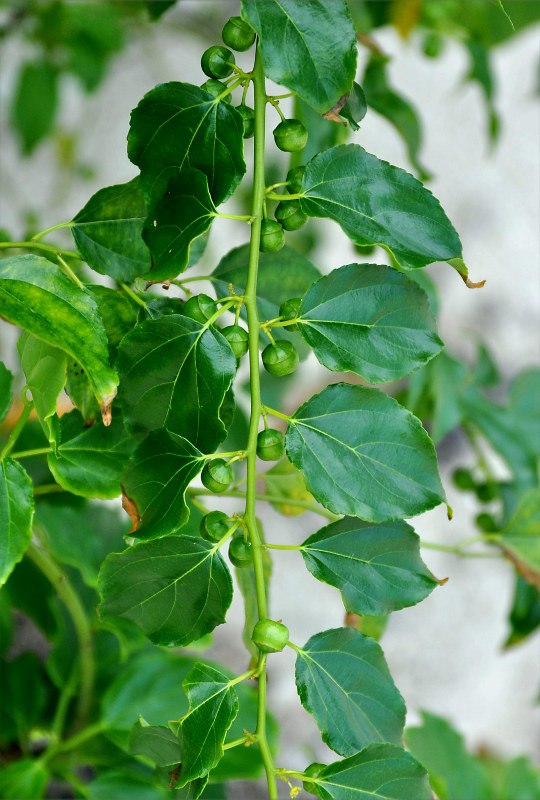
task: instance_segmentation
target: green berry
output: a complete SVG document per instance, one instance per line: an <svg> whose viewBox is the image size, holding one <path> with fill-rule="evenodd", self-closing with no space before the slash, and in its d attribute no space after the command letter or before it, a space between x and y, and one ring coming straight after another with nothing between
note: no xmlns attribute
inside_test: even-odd
<svg viewBox="0 0 540 800"><path fill-rule="evenodd" d="M201 520L199 530L202 537L208 541L215 543L219 542L229 531L228 515L220 511L212 511L205 515Z"/></svg>
<svg viewBox="0 0 540 800"><path fill-rule="evenodd" d="M475 520L476 524L482 531L490 533L498 530L498 526L494 518L491 514L485 513L481 513L477 515Z"/></svg>
<svg viewBox="0 0 540 800"><path fill-rule="evenodd" d="M212 298L205 294L199 295L195 295L188 299L184 305L182 311L183 315L189 317L204 325L218 310L216 303Z"/></svg>
<svg viewBox="0 0 540 800"><path fill-rule="evenodd" d="M299 314L301 302L301 298L293 298L286 301L279 307L279 317L284 320L297 318ZM283 326L286 331L297 331L299 326L295 323L289 325Z"/></svg>
<svg viewBox="0 0 540 800"><path fill-rule="evenodd" d="M470 469L462 468L457 468L453 474L453 481L455 486L465 491L470 490L474 490L477 485L472 472Z"/></svg>
<svg viewBox="0 0 540 800"><path fill-rule="evenodd" d="M243 121L243 138L247 139L253 137L255 128L255 115L253 109L241 103L236 109L241 114Z"/></svg>
<svg viewBox="0 0 540 800"><path fill-rule="evenodd" d="M287 340L276 340L275 344L268 345L262 352L262 359L265 369L271 374L275 376L284 376L293 372L299 364L299 358L297 350L291 342Z"/></svg>
<svg viewBox="0 0 540 800"><path fill-rule="evenodd" d="M235 57L231 50L221 46L212 46L203 53L201 60L201 66L204 73L211 78L222 79L226 78L232 74L235 61Z"/></svg>
<svg viewBox="0 0 540 800"><path fill-rule="evenodd" d="M275 216L285 230L290 231L297 230L305 224L307 220L307 215L302 211L299 200L291 200L289 201L283 201L279 203L275 211Z"/></svg>
<svg viewBox="0 0 540 800"><path fill-rule="evenodd" d="M444 41L440 34L433 32L429 32L423 40L422 48L424 53L427 57L434 58L438 57L441 53L444 47Z"/></svg>
<svg viewBox="0 0 540 800"><path fill-rule="evenodd" d="M263 252L274 252L280 250L284 244L284 235L282 226L276 221L268 219L263 219L261 225L260 250Z"/></svg>
<svg viewBox="0 0 540 800"><path fill-rule="evenodd" d="M310 765L304 770L304 775L307 777L317 777L325 766L323 763L315 762ZM302 784L305 791L317 795L318 793L317 785L310 781L303 780Z"/></svg>
<svg viewBox="0 0 540 800"><path fill-rule="evenodd" d="M200 87L209 93L212 97L216 98L223 94L223 92L227 89L226 85L218 80L210 78L204 83ZM231 100L231 95L227 94L222 100L230 104Z"/></svg>
<svg viewBox="0 0 540 800"><path fill-rule="evenodd" d="M240 16L232 16L225 25L222 32L222 37L223 41L228 47L241 52L248 50L254 43L256 34L249 24L243 20Z"/></svg>
<svg viewBox="0 0 540 800"><path fill-rule="evenodd" d="M305 165L290 169L286 177L288 184L287 189L289 193L294 194L301 193L303 186L303 179L306 169Z"/></svg>
<svg viewBox="0 0 540 800"><path fill-rule="evenodd" d="M307 145L308 134L307 130L302 122L296 119L287 119L279 123L273 132L275 142L277 147L284 152L296 152L301 150Z"/></svg>
<svg viewBox="0 0 540 800"><path fill-rule="evenodd" d="M289 631L285 624L265 618L261 618L255 625L252 635L252 640L259 650L266 653L272 653L282 651L289 639Z"/></svg>
<svg viewBox="0 0 540 800"><path fill-rule="evenodd" d="M228 555L231 562L237 567L242 568L250 566L253 561L252 547L250 541L245 541L243 535L241 534L238 536L233 538L229 546Z"/></svg>
<svg viewBox="0 0 540 800"><path fill-rule="evenodd" d="M206 463L201 474L201 479L204 486L211 491L215 493L225 492L233 480L234 476L231 466L227 464L223 459L218 458Z"/></svg>
<svg viewBox="0 0 540 800"><path fill-rule="evenodd" d="M499 494L497 485L495 485L492 483L482 483L475 487L476 494L480 502L484 503L488 503L496 499Z"/></svg>
<svg viewBox="0 0 540 800"><path fill-rule="evenodd" d="M239 359L248 351L248 333L245 329L238 325L232 325L222 329L221 332L223 336L227 339L236 358Z"/></svg>
<svg viewBox="0 0 540 800"><path fill-rule="evenodd" d="M275 429L267 429L259 432L257 439L257 456L264 461L271 461L278 460L282 456L284 449L284 438L283 433Z"/></svg>

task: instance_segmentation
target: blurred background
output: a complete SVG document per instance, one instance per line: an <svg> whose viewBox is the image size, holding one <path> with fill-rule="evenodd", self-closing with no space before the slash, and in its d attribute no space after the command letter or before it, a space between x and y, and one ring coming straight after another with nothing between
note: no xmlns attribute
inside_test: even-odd
<svg viewBox="0 0 540 800"><path fill-rule="evenodd" d="M540 363L539 199L539 3L508 2L506 6L518 30L514 33L501 10L491 0L363 3L350 2L358 29L366 31L359 49L359 83L370 58L383 58L386 84L403 99L392 122L376 112L376 97L352 140L388 162L424 176L459 233L472 280L487 279L484 289L470 292L449 265L433 265L425 270L439 291L439 334L455 357L473 365L481 339L499 371L493 398L504 398L508 384L522 370ZM237 2L181 0L152 23L145 2L0 3L1 71L1 155L0 238L5 241L27 240L33 232L73 217L98 188L129 180L138 170L127 160L126 143L130 111L155 84L176 79L201 85L200 54L208 46L219 42L222 23L239 9ZM393 676L408 705L410 722L417 722L420 708L448 718L465 736L468 746L510 757L524 752L538 760L540 721L537 703L540 659L537 636L505 649L516 578L509 564L499 559L467 559L429 549L422 556L436 577L450 580L419 605L391 615L382 643ZM301 643L318 630L343 625L344 612L338 592L312 578L296 553L280 553L271 588L272 616L286 620L293 641ZM270 706L281 724L281 745L289 768L303 768L307 759L325 761L330 755L313 722L298 702L294 680L293 652L272 660L269 680ZM455 518L449 522L442 506L414 520L414 526L423 539L449 545L475 534L474 518L479 508L474 496L456 490L450 478L455 468L476 463L468 441L459 428L452 429L438 443L442 477ZM336 226L314 220L287 242L303 250L322 273L353 261L387 262L383 250L360 255ZM237 592L225 628L217 628L209 655L235 669L244 669L247 654L239 646L243 623L242 602ZM321 526L321 519L309 513L287 519L266 506L259 511L269 541L298 543ZM247 241L243 224L217 219L203 257L194 270L207 275L230 248ZM287 413L329 381L335 382L311 357L302 363L300 377L287 384L280 405ZM289 165L285 155L269 147L268 182L283 180ZM2 326L1 358L15 368L14 340ZM240 214L250 191L245 184L223 210ZM501 480L508 476L508 467L496 453L489 452L490 467ZM325 122L320 137L344 136L340 127ZM69 234L59 230L54 241L72 248ZM278 115L268 110L269 146ZM298 114L288 99L281 104L286 116ZM245 143L249 174L252 142Z"/></svg>

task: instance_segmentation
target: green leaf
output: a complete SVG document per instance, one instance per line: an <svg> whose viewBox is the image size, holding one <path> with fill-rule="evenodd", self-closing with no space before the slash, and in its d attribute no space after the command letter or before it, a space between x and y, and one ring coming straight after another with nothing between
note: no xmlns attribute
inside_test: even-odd
<svg viewBox="0 0 540 800"><path fill-rule="evenodd" d="M389 744L372 744L354 755L324 767L316 777L310 777L308 781L315 786L319 797L329 800L417 800L429 800L432 796L424 768L408 753L400 747Z"/></svg>
<svg viewBox="0 0 540 800"><path fill-rule="evenodd" d="M422 142L422 133L420 121L416 112L409 102L388 85L386 70L388 59L374 54L367 63L362 82L368 106L390 122L404 141L410 162L421 180L427 180L431 177L418 160Z"/></svg>
<svg viewBox="0 0 540 800"><path fill-rule="evenodd" d="M197 663L183 681L183 686L189 701L189 710L181 720L178 732L178 740L180 744L182 766L179 780L175 785L181 787L194 780L208 774L218 763L224 754L223 745L228 731L239 710L237 694L227 676L220 671L208 665Z"/></svg>
<svg viewBox="0 0 540 800"><path fill-rule="evenodd" d="M191 319L180 315L169 315L153 320L148 320L137 326L122 340L117 364L121 382L119 399L122 403L126 425L136 433L144 433L163 426L169 431L185 437L204 453L211 454L226 435L226 428L219 415L226 394L236 373L236 360L228 342L215 327L206 327Z"/></svg>
<svg viewBox="0 0 540 800"><path fill-rule="evenodd" d="M380 615L419 603L438 585L420 557L419 538L412 528L402 521L377 525L368 524L353 518L346 517L323 528L303 542L300 549L307 567L317 579L340 589L346 610L361 615Z"/></svg>
<svg viewBox="0 0 540 800"><path fill-rule="evenodd" d="M18 741L27 742L31 728L39 722L47 702L46 683L46 677L42 664L34 653L24 652L11 661L1 662L1 678L3 690L2 731L0 738L3 742Z"/></svg>
<svg viewBox="0 0 540 800"><path fill-rule="evenodd" d="M428 771L432 787L441 800L468 800L473 799L484 800L492 796L485 770L479 762L466 751L462 736L455 731L446 720L422 710L422 726L406 728L406 742L413 755L423 763Z"/></svg>
<svg viewBox="0 0 540 800"><path fill-rule="evenodd" d="M303 473L308 489L320 503L335 513L357 516L368 521L379 522L413 516L444 502L445 498L438 473L434 447L419 420L390 397L375 389L341 383L328 386L301 406L290 420L286 437L287 454L294 465Z"/></svg>
<svg viewBox="0 0 540 800"><path fill-rule="evenodd" d="M7 413L10 407L12 399L12 392L11 388L13 377L12 373L7 368L4 363L0 361L0 423Z"/></svg>
<svg viewBox="0 0 540 800"><path fill-rule="evenodd" d="M153 22L158 19L170 8L176 4L176 0L146 0L145 4L150 18Z"/></svg>
<svg viewBox="0 0 540 800"><path fill-rule="evenodd" d="M102 566L98 581L98 586L102 599L100 610L103 617L124 616L135 622L154 644L169 646L184 646L208 633L225 621L225 614L232 600L232 583L230 574L222 558L213 546L201 538L186 536L168 536L158 540L136 544L121 553L109 555Z"/></svg>
<svg viewBox="0 0 540 800"><path fill-rule="evenodd" d="M23 467L17 462L10 458L5 458L0 464L0 529L2 533L0 540L0 585L4 584L17 563L21 560L32 538L32 522L34 511L34 505L32 483Z"/></svg>
<svg viewBox="0 0 540 800"><path fill-rule="evenodd" d="M0 776L0 796L6 798L16 798L20 800L37 800L44 796L49 776L49 772L40 760L24 758L3 766Z"/></svg>
<svg viewBox="0 0 540 800"><path fill-rule="evenodd" d="M159 766L167 766L178 765L181 761L180 747L177 737L170 728L163 726L150 726L141 715L132 729L129 740L129 749L132 754L144 755L152 760Z"/></svg>
<svg viewBox="0 0 540 800"><path fill-rule="evenodd" d="M184 169L170 179L164 196L154 207L144 226L143 237L152 255L152 268L146 276L154 281L162 281L174 278L188 267L191 243L207 231L215 215L215 208L210 195L206 175L198 169Z"/></svg>
<svg viewBox="0 0 540 800"><path fill-rule="evenodd" d="M540 592L517 573L512 606L509 616L510 632L503 647L508 648L516 645L524 640L540 626Z"/></svg>
<svg viewBox="0 0 540 800"><path fill-rule="evenodd" d="M19 138L23 155L29 156L42 139L50 133L53 127L58 105L58 72L56 66L51 62L42 60L25 63L19 72L11 109L11 122Z"/></svg>
<svg viewBox="0 0 540 800"><path fill-rule="evenodd" d="M130 504L134 506L129 512L134 522L137 538L150 540L176 532L188 521L189 513L185 498L185 492L190 482L201 471L203 464L200 451L187 440L164 429L159 429L150 433L136 450L123 475L123 491Z"/></svg>
<svg viewBox="0 0 540 800"><path fill-rule="evenodd" d="M32 394L34 405L39 421L48 440L52 444L56 443L57 433L55 427L57 400L66 382L67 356L65 352L44 342L25 331L18 339L17 348L22 368L26 378L26 385Z"/></svg>
<svg viewBox="0 0 540 800"><path fill-rule="evenodd" d="M537 768L526 757L522 756L513 759L504 765L505 768L502 777L502 783L500 796L502 800L540 800L540 777Z"/></svg>
<svg viewBox="0 0 540 800"><path fill-rule="evenodd" d="M49 467L56 481L67 491L87 497L96 497L104 499L113 498L121 493L120 478L126 462L136 445L136 441L126 432L119 415L114 414L111 426L105 427L101 421L89 428L84 428L84 422L78 410L74 410L68 414L63 415L59 421L59 439L56 451L48 454L47 459Z"/></svg>
<svg viewBox="0 0 540 800"><path fill-rule="evenodd" d="M300 202L304 212L310 216L334 219L357 245L379 245L387 250L403 269L415 269L434 262L460 258L462 250L459 238L436 198L410 174L371 155L358 145L338 145L312 158L306 168Z"/></svg>
<svg viewBox="0 0 540 800"><path fill-rule="evenodd" d="M128 139L128 157L141 169L141 187L145 198L151 205L164 195L169 181L179 170L190 167L200 170L207 178L211 196L215 204L219 205L233 193L245 171L245 163L243 157L243 121L241 115L228 103L219 102L204 90L188 83L170 82L157 86L145 95L131 115L131 123Z"/></svg>
<svg viewBox="0 0 540 800"><path fill-rule="evenodd" d="M489 48L483 43L475 38L465 39L464 44L470 58L470 68L465 80L477 83L483 92L488 116L488 128L487 133L492 143L497 141L500 131L500 121L494 101L496 86Z"/></svg>
<svg viewBox="0 0 540 800"><path fill-rule="evenodd" d="M299 3L293 0L242 0L241 9L242 16L255 30L259 36L265 74L277 83L287 87L321 114L332 108L343 94L349 94L355 76L357 55L355 30L345 2L341 0L334 0L331 6L319 0L312 0L308 3Z"/></svg>
<svg viewBox="0 0 540 800"><path fill-rule="evenodd" d="M429 365L429 389L433 397L433 410L432 423L430 432L434 442L438 443L451 431L462 422L463 416L462 398L467 376L464 365L444 350Z"/></svg>
<svg viewBox="0 0 540 800"><path fill-rule="evenodd" d="M298 653L296 661L296 684L302 705L312 714L322 734L323 741L334 750L342 755L351 755L372 742L401 742L406 711L403 699L394 684L380 646L351 627L328 630L314 635Z"/></svg>
<svg viewBox="0 0 540 800"><path fill-rule="evenodd" d="M339 118L347 122L350 127L353 131L359 130L359 123L365 116L367 112L367 107L365 95L362 87L358 84L354 83L351 91L347 100L342 108L338 113Z"/></svg>
<svg viewBox="0 0 540 800"><path fill-rule="evenodd" d="M518 570L528 582L540 589L540 489L530 489L521 498L515 513L503 529L489 539L500 546L504 553L516 566Z"/></svg>
<svg viewBox="0 0 540 800"><path fill-rule="evenodd" d="M312 285L302 300L298 321L301 334L313 349L319 361L329 369L337 371L353 371L371 383L381 383L400 378L417 369L440 352L443 345L436 333L435 321L430 309L427 296L414 282L389 267L370 264L351 264L335 270Z"/></svg>
<svg viewBox="0 0 540 800"><path fill-rule="evenodd" d="M306 509L296 505L288 503L288 500L300 500L313 503L313 497L308 491L302 475L287 458L283 458L272 467L264 473L265 488L268 495L282 498L284 502L272 502L271 505L280 513L286 516L295 516L303 514Z"/></svg>
<svg viewBox="0 0 540 800"><path fill-rule="evenodd" d="M71 229L74 240L82 256L95 271L119 281L131 282L136 276L146 274L151 267L150 253L142 238L143 224L147 214L141 191L138 176L127 183L116 185L99 190L73 219Z"/></svg>
<svg viewBox="0 0 540 800"><path fill-rule="evenodd" d="M81 365L87 374L101 408L105 423L110 422L110 406L116 394L118 380L115 371L110 367L106 337L96 304L90 293L79 288L55 265L46 259L35 255L25 255L7 258L0 263L0 315L44 341L65 351Z"/></svg>
<svg viewBox="0 0 540 800"><path fill-rule="evenodd" d="M170 798L170 792L166 789L156 785L150 772L146 770L139 773L134 770L131 763L127 768L114 768L100 770L100 774L85 785L88 796L95 800L124 800L128 798L132 800L152 800Z"/></svg>

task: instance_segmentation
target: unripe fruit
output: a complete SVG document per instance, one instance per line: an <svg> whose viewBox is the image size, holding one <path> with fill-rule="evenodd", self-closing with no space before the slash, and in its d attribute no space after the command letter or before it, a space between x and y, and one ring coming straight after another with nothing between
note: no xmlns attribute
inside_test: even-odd
<svg viewBox="0 0 540 800"><path fill-rule="evenodd" d="M257 456L264 461L269 461L278 460L282 456L284 449L284 438L283 433L275 429L267 429L259 432L257 439Z"/></svg>
<svg viewBox="0 0 540 800"><path fill-rule="evenodd" d="M248 106L241 104L235 109L241 114L243 121L243 138L247 139L253 137L255 128L255 117L254 110Z"/></svg>
<svg viewBox="0 0 540 800"><path fill-rule="evenodd" d="M279 203L275 211L275 216L285 230L290 231L297 230L305 224L307 220L307 216L301 208L299 200L291 200L289 201L283 201Z"/></svg>
<svg viewBox="0 0 540 800"><path fill-rule="evenodd" d="M182 310L182 314L204 325L218 310L216 303L212 298L205 294L195 295L188 299L184 305Z"/></svg>
<svg viewBox="0 0 540 800"><path fill-rule="evenodd" d="M261 252L275 252L282 248L284 244L284 235L282 226L276 221L268 219L263 219L261 225L260 248Z"/></svg>
<svg viewBox="0 0 540 800"><path fill-rule="evenodd" d="M304 770L304 775L307 777L318 777L318 776L325 765L319 762L315 762L310 765ZM302 784L305 791L314 794L318 794L318 790L316 784L310 781L303 780Z"/></svg>
<svg viewBox="0 0 540 800"><path fill-rule="evenodd" d="M232 74L235 61L234 54L227 48L220 46L212 46L203 53L201 60L201 66L204 73L211 78L222 79L226 78Z"/></svg>
<svg viewBox="0 0 540 800"><path fill-rule="evenodd" d="M285 624L265 618L261 618L256 624L253 630L252 636L252 640L259 650L266 653L272 653L282 651L289 639L289 631Z"/></svg>
<svg viewBox="0 0 540 800"><path fill-rule="evenodd" d="M279 123L273 132L275 142L277 147L284 152L294 152L302 150L307 145L308 135L307 130L301 121L296 119L287 119Z"/></svg>
<svg viewBox="0 0 540 800"><path fill-rule="evenodd" d="M453 481L455 486L463 490L474 490L476 486L476 482L470 469L462 468L457 468L453 474Z"/></svg>
<svg viewBox="0 0 540 800"><path fill-rule="evenodd" d="M439 56L444 48L444 40L437 32L429 32L423 41L422 48L424 53L427 57L434 58Z"/></svg>
<svg viewBox="0 0 540 800"><path fill-rule="evenodd" d="M480 502L484 503L488 503L496 499L499 494L497 486L492 483L482 483L475 487L476 494Z"/></svg>
<svg viewBox="0 0 540 800"><path fill-rule="evenodd" d="M275 344L268 345L262 352L262 359L265 369L271 374L275 376L284 376L293 372L299 364L299 357L295 347L289 340L276 340Z"/></svg>
<svg viewBox="0 0 540 800"><path fill-rule="evenodd" d="M238 325L232 325L226 327L221 330L222 335L227 339L236 358L239 359L248 351L248 333L245 329Z"/></svg>
<svg viewBox="0 0 540 800"><path fill-rule="evenodd" d="M228 515L220 511L212 511L207 514L201 519L200 526L200 535L205 539L213 543L219 542L229 531Z"/></svg>
<svg viewBox="0 0 540 800"><path fill-rule="evenodd" d="M284 320L297 318L299 313L301 302L301 298L293 298L284 302L279 309L279 317ZM295 323L289 325L283 326L286 331L297 331L299 326Z"/></svg>
<svg viewBox="0 0 540 800"><path fill-rule="evenodd" d="M241 568L250 566L253 561L252 547L250 542L244 540L243 535L233 538L229 546L228 555L231 562L237 567Z"/></svg>
<svg viewBox="0 0 540 800"><path fill-rule="evenodd" d="M201 479L204 486L211 491L215 493L225 492L233 480L234 476L232 469L223 459L217 458L206 463L201 474Z"/></svg>
<svg viewBox="0 0 540 800"><path fill-rule="evenodd" d="M225 25L222 32L222 37L223 41L228 47L241 52L248 50L254 43L256 34L249 24L243 20L240 16L232 16Z"/></svg>
<svg viewBox="0 0 540 800"><path fill-rule="evenodd" d="M487 533L494 532L498 530L498 526L494 518L491 514L485 513L481 513L475 517L476 525L483 531Z"/></svg>
<svg viewBox="0 0 540 800"><path fill-rule="evenodd" d="M288 183L287 191L292 194L296 194L302 192L303 182L303 177L306 170L306 166L300 166L295 168L290 169L287 174L286 179Z"/></svg>
<svg viewBox="0 0 540 800"><path fill-rule="evenodd" d="M225 84L215 79L210 78L204 83L200 87L209 93L213 98L220 97L227 88ZM223 98L223 102L231 103L231 95L230 93Z"/></svg>

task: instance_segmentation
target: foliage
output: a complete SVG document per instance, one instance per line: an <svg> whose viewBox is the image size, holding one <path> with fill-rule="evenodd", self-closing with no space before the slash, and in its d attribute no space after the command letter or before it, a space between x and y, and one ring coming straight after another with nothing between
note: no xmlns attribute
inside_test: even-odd
<svg viewBox="0 0 540 800"><path fill-rule="evenodd" d="M511 35L511 25L496 4L244 0L224 42L248 50L256 35L253 68L246 73L219 47L219 75L211 52L202 53L205 73L225 79L216 89L173 80L151 89L131 113L127 154L140 173L126 184L101 188L71 220L37 233L29 242L0 241L0 317L22 330L17 344L20 376L0 364L0 632L4 657L13 635L14 609L27 615L52 645L43 664L30 653L2 660L7 709L0 734L0 796L38 799L61 789L84 797L224 797L226 782L260 777L264 769L270 798L277 798L277 777L288 783L293 798L302 788L321 798L539 798L538 776L525 758L505 763L490 755L473 756L448 722L425 712L421 726L405 730L405 703L392 677L379 642L389 613L422 602L439 584L421 558L422 541L405 519L446 503L434 445L459 426L475 450L474 470L459 469L455 481L487 506L478 518L479 536L448 549L460 556L502 556L517 579L506 647L514 646L540 627L540 370L526 370L510 386L501 402L500 378L492 357L482 344L475 365L466 365L445 350L435 324L436 292L422 269L437 261L447 262L471 289L459 235L434 195L414 176L347 141L367 112L383 114L405 140L412 166L423 181L428 171L420 164L421 123L410 103L391 88L387 71L388 58L376 48L376 29L392 23L403 36L422 30L426 55L435 57L449 36L461 39L472 59L470 78L482 86L496 136L495 89L489 66L489 49ZM12 102L12 123L26 155L53 130L64 74L75 74L86 91L95 90L134 22L160 19L175 3L161 0L146 3L19 3L2 34L11 35L20 25L36 49L33 58L21 65ZM302 646L289 639L288 627L272 619L266 601L272 570L279 572L279 549L297 550L311 575L342 593L346 625L317 633ZM302 771L276 766L276 726L266 704L267 671L284 646L296 651L295 680L301 704L313 717L323 740L341 758ZM307 219L327 218L361 249L380 246L390 264L350 263L325 274L294 246ZM215 218L233 218L244 223L250 242L223 254L211 276L215 297L192 295L184 273L198 262ZM234 597L231 563L244 604L247 672L235 675L203 654ZM298 546L266 542L255 502L267 502L287 519L310 509L328 522ZM321 365L343 376L300 404L292 415L282 411L285 377L311 352ZM289 177L269 181L264 126L272 106L287 129L301 137L279 148L291 153ZM245 179L245 139L252 138L254 166L244 215L221 213L219 207L235 193L241 204ZM267 77L294 96L295 123L288 127L279 106L280 96L267 96ZM514 3L514 25L518 30L538 19L538 3ZM40 240L58 228L70 228L76 250L47 245ZM500 481L490 471L486 445L506 462L508 478ZM237 370L244 355L249 364L249 419L243 411L248 397ZM232 516L213 509L213 494L238 501ZM371 51L360 83L356 83L358 41ZM264 491L257 490L260 462L278 461L263 473ZM97 501L121 498L126 513ZM183 299L158 293L174 284ZM261 245L261 228L278 231Z"/></svg>

